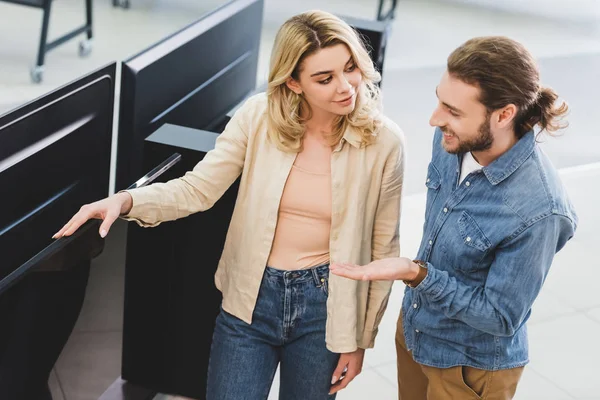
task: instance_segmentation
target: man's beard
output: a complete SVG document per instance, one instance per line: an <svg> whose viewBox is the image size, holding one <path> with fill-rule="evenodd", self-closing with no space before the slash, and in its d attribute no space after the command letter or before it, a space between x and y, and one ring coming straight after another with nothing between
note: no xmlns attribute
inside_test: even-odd
<svg viewBox="0 0 600 400"><path fill-rule="evenodd" d="M442 132L451 134L458 140L458 146L451 148L446 147L443 140L442 143L443 147L448 153L455 154L488 150L493 145L493 137L491 133L491 128L489 114L480 126L478 130L478 135L475 139L465 140L461 139L453 132L446 127L440 127Z"/></svg>

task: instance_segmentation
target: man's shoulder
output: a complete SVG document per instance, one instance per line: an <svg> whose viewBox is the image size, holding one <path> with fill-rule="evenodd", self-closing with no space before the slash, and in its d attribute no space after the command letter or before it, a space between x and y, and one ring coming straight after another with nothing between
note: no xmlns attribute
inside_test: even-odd
<svg viewBox="0 0 600 400"><path fill-rule="evenodd" d="M517 169L505 187L504 198L506 202L511 202L514 207L520 211L522 217L529 221L534 221L544 216L555 214L574 219L574 211L567 192L558 171L544 152L537 146L529 158Z"/></svg>

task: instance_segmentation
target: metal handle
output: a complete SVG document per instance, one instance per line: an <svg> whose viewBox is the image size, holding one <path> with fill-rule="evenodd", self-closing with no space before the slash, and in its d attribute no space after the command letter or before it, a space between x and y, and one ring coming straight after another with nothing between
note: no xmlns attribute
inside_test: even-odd
<svg viewBox="0 0 600 400"><path fill-rule="evenodd" d="M128 189L133 189L143 187L148 185L158 178L161 175L181 160L182 156L178 153L175 153L160 164L127 188Z"/></svg>

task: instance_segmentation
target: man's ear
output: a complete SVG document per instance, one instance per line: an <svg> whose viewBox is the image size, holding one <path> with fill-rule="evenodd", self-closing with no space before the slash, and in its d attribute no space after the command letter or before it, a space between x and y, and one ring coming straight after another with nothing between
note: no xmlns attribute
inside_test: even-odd
<svg viewBox="0 0 600 400"><path fill-rule="evenodd" d="M496 111L492 121L498 128L503 129L507 128L512 126L513 122L516 117L518 109L514 104L509 104L504 107Z"/></svg>
<svg viewBox="0 0 600 400"><path fill-rule="evenodd" d="M291 77L287 79L286 84L287 87L294 92L299 95L302 93L302 90L299 84L296 80Z"/></svg>

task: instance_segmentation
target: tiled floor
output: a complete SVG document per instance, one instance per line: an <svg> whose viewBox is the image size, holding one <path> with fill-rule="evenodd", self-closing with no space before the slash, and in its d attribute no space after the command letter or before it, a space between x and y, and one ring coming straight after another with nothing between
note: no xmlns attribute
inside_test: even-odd
<svg viewBox="0 0 600 400"><path fill-rule="evenodd" d="M408 156L401 237L403 255L415 255L418 244L424 204L423 181L431 147L431 130L426 122L435 103L434 89L443 70L446 56L452 49L471 36L493 34L509 35L525 43L539 59L544 82L556 88L572 106L571 125L564 137L544 143L545 148L557 166L563 168L600 161L600 137L597 133L597 90L600 86L600 29L583 24L570 24L459 5L443 1L401 0L387 48L383 87L386 113L404 129L407 138ZM517 395L518 400L541 399L600 399L599 361L600 357L600 296L596 293L600 263L591 251L599 239L600 214L594 211L600 201L600 167L569 170L563 174L581 219L577 235L558 256L529 322L532 362L526 370ZM35 55L41 16L38 10L0 2L0 113L31 99L110 61L124 59L198 18L205 11L226 2L222 0L132 0L132 10L112 9L111 0L96 0L95 7L96 36L93 53L86 59L78 59L75 42L61 46L48 55L44 82L40 85L30 84L28 72ZM122 318L124 241L125 223L119 221L108 237L105 252L95 260L84 306L75 330L57 364L50 380L55 400L95 400L119 376ZM403 285L396 285L375 348L367 353L364 372L338 398L347 400L368 398L386 400L395 398L396 373L393 338ZM273 37L280 23L294 13L312 8L322 8L338 14L374 18L377 2L373 0L305 0L298 2L283 0L266 0L258 80L264 80ZM82 22L83 8L81 0L55 1L50 33L51 38ZM276 399L276 382L270 399Z"/></svg>

